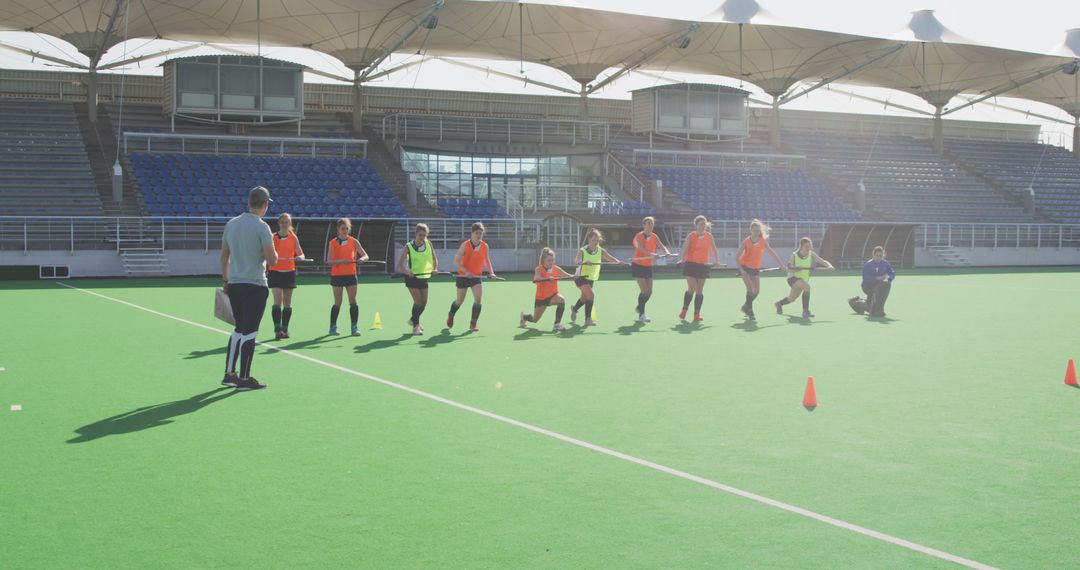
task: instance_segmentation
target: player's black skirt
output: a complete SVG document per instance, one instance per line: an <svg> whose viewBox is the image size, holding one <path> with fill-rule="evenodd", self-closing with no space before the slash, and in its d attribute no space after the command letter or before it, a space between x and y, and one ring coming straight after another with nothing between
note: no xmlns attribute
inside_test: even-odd
<svg viewBox="0 0 1080 570"><path fill-rule="evenodd" d="M551 305L553 298L559 293L555 293L549 297L542 299L535 299L534 303L534 307L549 306Z"/></svg>
<svg viewBox="0 0 1080 570"><path fill-rule="evenodd" d="M756 276L760 274L760 268L753 268L743 265L742 264L741 268L745 273L752 276Z"/></svg>
<svg viewBox="0 0 1080 570"><path fill-rule="evenodd" d="M685 262L683 265L683 276L699 279L707 279L709 276L710 266L706 264L691 262Z"/></svg>
<svg viewBox="0 0 1080 570"><path fill-rule="evenodd" d="M456 278L456 288L461 289L468 289L481 283L481 278L477 277L464 277L460 276Z"/></svg>
<svg viewBox="0 0 1080 570"><path fill-rule="evenodd" d="M801 281L803 280L801 278L792 276L787 278L787 283L788 281L789 286L794 286L796 282Z"/></svg>
<svg viewBox="0 0 1080 570"><path fill-rule="evenodd" d="M334 287L345 287L356 286L358 283L356 275L339 275L337 276L331 276L330 284Z"/></svg>
<svg viewBox="0 0 1080 570"><path fill-rule="evenodd" d="M636 264L631 264L631 273L634 278L653 279L653 267L640 265L635 263Z"/></svg>
<svg viewBox="0 0 1080 570"><path fill-rule="evenodd" d="M267 283L269 288L274 289L296 289L296 271L281 271L267 270Z"/></svg>
<svg viewBox="0 0 1080 570"><path fill-rule="evenodd" d="M429 285L429 279L424 279L413 277L405 277L405 286L410 289L428 289Z"/></svg>
<svg viewBox="0 0 1080 570"><path fill-rule="evenodd" d="M588 279L580 276L575 278L574 282L577 287L581 287L586 285L590 286L590 287L594 285L594 280Z"/></svg>

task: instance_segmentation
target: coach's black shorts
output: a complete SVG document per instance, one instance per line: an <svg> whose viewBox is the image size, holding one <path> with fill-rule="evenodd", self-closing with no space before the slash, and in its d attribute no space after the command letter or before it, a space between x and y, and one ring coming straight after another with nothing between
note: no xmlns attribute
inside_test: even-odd
<svg viewBox="0 0 1080 570"><path fill-rule="evenodd" d="M280 271L268 270L267 275L268 287L272 289L296 289L296 271Z"/></svg>
<svg viewBox="0 0 1080 570"><path fill-rule="evenodd" d="M590 287L594 285L594 280L588 279L580 276L575 278L574 282L577 287L581 287L586 285L590 286Z"/></svg>
<svg viewBox="0 0 1080 570"><path fill-rule="evenodd" d="M227 291L235 322L235 331L244 334L249 334L257 331L264 313L269 291L267 287L251 284L228 284Z"/></svg>
<svg viewBox="0 0 1080 570"><path fill-rule="evenodd" d="M636 278L653 279L653 266L647 266L641 265L634 263L636 264L631 264L631 272L633 277Z"/></svg>
<svg viewBox="0 0 1080 570"><path fill-rule="evenodd" d="M336 276L331 276L331 280L330 282L333 287L345 287L356 286L358 283L356 275L338 275Z"/></svg>
<svg viewBox="0 0 1080 570"><path fill-rule="evenodd" d="M760 268L753 268L743 265L742 264L741 268L745 273L752 276L756 276L760 274Z"/></svg>
<svg viewBox="0 0 1080 570"><path fill-rule="evenodd" d="M683 265L683 276L699 279L707 279L709 276L710 266L705 264L693 262L685 262Z"/></svg>
<svg viewBox="0 0 1080 570"><path fill-rule="evenodd" d="M468 289L481 283L481 278L477 277L464 277L460 276L456 278L456 288L461 289Z"/></svg>
<svg viewBox="0 0 1080 570"><path fill-rule="evenodd" d="M544 299L535 299L534 303L534 307L539 307L543 306L545 307L550 306L554 297L558 295L558 293L556 293L551 296Z"/></svg>
<svg viewBox="0 0 1080 570"><path fill-rule="evenodd" d="M424 279L413 277L405 276L405 284L407 288L412 289L428 289L429 285L429 279Z"/></svg>

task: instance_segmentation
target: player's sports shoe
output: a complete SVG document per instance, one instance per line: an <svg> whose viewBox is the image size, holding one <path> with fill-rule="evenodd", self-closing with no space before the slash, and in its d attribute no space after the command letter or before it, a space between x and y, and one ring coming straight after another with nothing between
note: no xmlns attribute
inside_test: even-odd
<svg viewBox="0 0 1080 570"><path fill-rule="evenodd" d="M469 327L469 331L472 332L478 332L479 330L478 325L475 323L471 323Z"/></svg>
<svg viewBox="0 0 1080 570"><path fill-rule="evenodd" d="M526 313L523 312L519 314L519 327L521 328L525 328L526 326Z"/></svg>
<svg viewBox="0 0 1080 570"><path fill-rule="evenodd" d="M585 328L586 327L596 326L596 321L591 319L585 319L584 324Z"/></svg>
<svg viewBox="0 0 1080 570"><path fill-rule="evenodd" d="M235 385L236 391L251 391L266 388L266 385L259 382L254 378L252 377L245 379L239 379Z"/></svg>
<svg viewBox="0 0 1080 570"><path fill-rule="evenodd" d="M446 322L446 327L451 330L454 324L454 315L449 313Z"/></svg>
<svg viewBox="0 0 1080 570"><path fill-rule="evenodd" d="M744 304L740 309L743 314L749 319L754 320L754 317L752 311Z"/></svg>
<svg viewBox="0 0 1080 570"><path fill-rule="evenodd" d="M687 308L683 308L680 312L679 315L679 319L681 320L685 320L688 310Z"/></svg>
<svg viewBox="0 0 1080 570"><path fill-rule="evenodd" d="M636 322L643 323L648 323L652 321L643 313L641 313L638 318Z"/></svg>
<svg viewBox="0 0 1080 570"><path fill-rule="evenodd" d="M553 327L552 331L556 333L566 331L566 327L560 323L556 323Z"/></svg>
<svg viewBox="0 0 1080 570"><path fill-rule="evenodd" d="M783 306L780 301L777 301L774 305L776 309L777 314L779 315L783 315Z"/></svg>
<svg viewBox="0 0 1080 570"><path fill-rule="evenodd" d="M230 387L234 387L237 385L238 377L236 373L226 373L223 378L221 382L222 386Z"/></svg>
<svg viewBox="0 0 1080 570"><path fill-rule="evenodd" d="M352 336L356 336L360 335L360 333L357 325L351 325L351 334Z"/></svg>
<svg viewBox="0 0 1080 570"><path fill-rule="evenodd" d="M816 316L808 310L802 312L802 318L806 319L807 318L812 318Z"/></svg>
<svg viewBox="0 0 1080 570"><path fill-rule="evenodd" d="M699 322L703 321L703 317L699 314L695 314L693 318L694 322Z"/></svg>
<svg viewBox="0 0 1080 570"><path fill-rule="evenodd" d="M422 335L424 333L424 329L422 325L417 325Z"/></svg>
<svg viewBox="0 0 1080 570"><path fill-rule="evenodd" d="M579 309L573 306L571 306L570 318L571 322L576 322L577 317Z"/></svg>
<svg viewBox="0 0 1080 570"><path fill-rule="evenodd" d="M283 330L282 332L281 330L281 338L284 339L288 339L290 338L289 334L287 330Z"/></svg>
<svg viewBox="0 0 1080 570"><path fill-rule="evenodd" d="M419 325L414 325L412 329L412 333L414 336L418 336L423 334L423 332Z"/></svg>
<svg viewBox="0 0 1080 570"><path fill-rule="evenodd" d="M331 335L338 335L339 333L336 325L332 325L329 329L328 334Z"/></svg>

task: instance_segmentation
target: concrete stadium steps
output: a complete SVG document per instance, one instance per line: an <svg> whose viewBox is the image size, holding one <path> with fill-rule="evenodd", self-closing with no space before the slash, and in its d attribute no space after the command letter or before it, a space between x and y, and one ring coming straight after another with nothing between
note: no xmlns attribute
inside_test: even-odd
<svg viewBox="0 0 1080 570"><path fill-rule="evenodd" d="M120 250L120 254L125 273L129 276L169 276L169 266L164 250L155 248L125 248Z"/></svg>
<svg viewBox="0 0 1080 570"><path fill-rule="evenodd" d="M935 154L928 141L898 136L871 137L785 131L783 138L787 149L807 156L811 166L842 186L843 192L855 192L859 179L864 179L867 190L867 202L885 221L930 221L1028 223L1036 221L1015 199L1004 195L948 159Z"/></svg>
<svg viewBox="0 0 1080 570"><path fill-rule="evenodd" d="M70 104L16 99L2 99L0 103L0 215L101 215L103 211L75 114Z"/></svg>
<svg viewBox="0 0 1080 570"><path fill-rule="evenodd" d="M116 159L117 140L113 131L108 110L105 106L99 106L97 124L90 123L87 103L75 103L74 108L94 179L105 216L142 216L147 214L144 202L134 182L134 176L128 165L121 163L124 174L122 178L121 203L117 204L113 199L112 190L113 166Z"/></svg>

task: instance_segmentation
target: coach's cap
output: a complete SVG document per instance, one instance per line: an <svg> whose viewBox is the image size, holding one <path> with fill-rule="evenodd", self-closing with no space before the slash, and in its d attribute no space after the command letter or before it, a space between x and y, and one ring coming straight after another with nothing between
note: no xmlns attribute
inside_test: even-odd
<svg viewBox="0 0 1080 570"><path fill-rule="evenodd" d="M270 197L270 193L268 189L262 186L256 186L250 190L248 201L251 206L258 206L273 201Z"/></svg>

